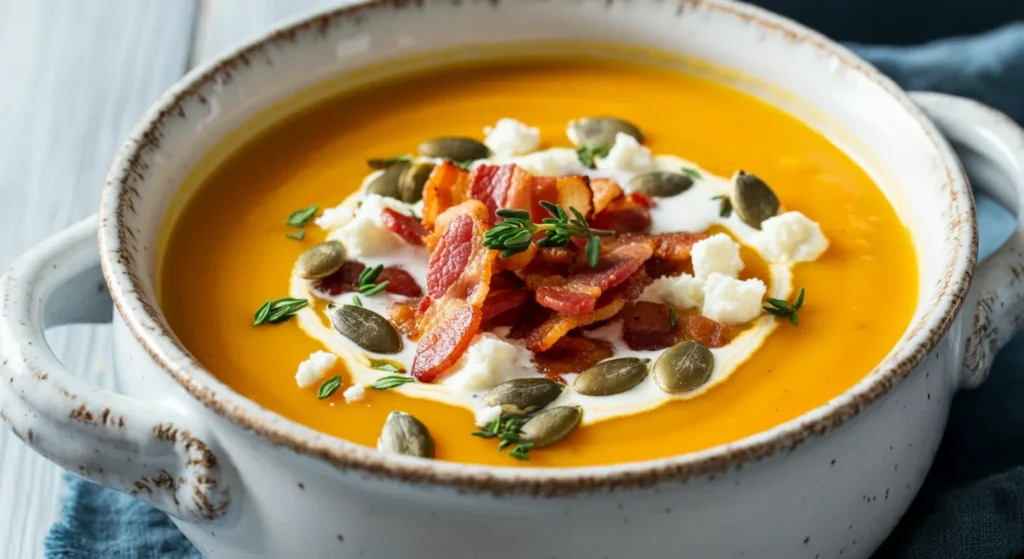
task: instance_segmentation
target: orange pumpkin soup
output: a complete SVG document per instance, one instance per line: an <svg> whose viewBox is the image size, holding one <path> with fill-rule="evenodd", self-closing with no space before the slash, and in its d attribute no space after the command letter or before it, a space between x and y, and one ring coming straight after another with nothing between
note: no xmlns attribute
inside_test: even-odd
<svg viewBox="0 0 1024 559"><path fill-rule="evenodd" d="M296 387L296 367L326 345L303 329L296 318L252 328L253 314L265 301L291 294L290 271L301 254L327 237L313 222L300 229L284 223L294 211L316 204L320 210L336 206L355 192L368 173L366 160L415 152L420 141L445 135L482 139L481 128L511 117L538 130L542 149L568 145L566 122L585 115L613 115L643 128L643 143L652 153L679 156L715 176L727 177L744 168L770 185L786 212L799 212L819 223L829 248L818 258L790 266L790 302L801 286L807 294L797 322L764 315L731 331L738 337L766 325L764 340L723 379L692 398L670 400L639 412L585 423L558 444L529 452L529 466L584 466L655 458L708 448L763 431L818 407L853 386L884 358L908 325L916 302L917 274L910 236L879 188L846 154L802 122L747 95L693 75L635 64L584 59L549 59L474 66L455 66L347 92L286 119L239 148L210 174L177 216L164 250L160 281L161 301L171 326L199 362L240 393L271 410L316 429L366 446L375 446L386 418L395 409L413 415L430 428L437 459L505 466L521 464L495 449L495 441L469 435L476 429L472 410L406 394L401 389L367 390L363 399L347 403L340 393L354 382L342 359L325 378L341 375L340 389L332 397L317 399L319 385ZM772 288L778 283L759 254L744 244L741 254L746 265L739 278L760 278ZM314 301L310 308L322 317L326 304ZM672 323L700 313L671 314ZM884 318L872 302L885 300ZM606 151L597 157L625 157Z"/></svg>

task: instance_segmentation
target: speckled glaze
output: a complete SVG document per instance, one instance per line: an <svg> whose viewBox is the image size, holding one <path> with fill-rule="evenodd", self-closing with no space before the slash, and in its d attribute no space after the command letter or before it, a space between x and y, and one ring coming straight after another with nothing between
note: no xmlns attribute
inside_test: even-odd
<svg viewBox="0 0 1024 559"><path fill-rule="evenodd" d="M551 0L540 2L438 0L425 2L375 1L318 15L279 29L186 76L151 109L119 153L108 178L99 215L58 234L19 259L0 281L0 419L38 453L91 480L129 493L169 513L204 554L217 558L274 557L461 558L465 557L586 559L759 557L782 558L867 557L896 524L924 479L937 448L954 392L983 382L994 354L1024 321L1024 232L1018 230L991 259L976 266L976 222L965 172L1009 207L1020 210L1024 185L1024 132L999 113L964 99L931 94L906 95L864 62L810 30L761 10L725 0L661 1ZM369 65L438 49L541 40L582 41L593 37L684 54L745 75L731 84L782 106L840 143L878 179L912 232L919 254L921 298L911 326L886 359L858 385L809 414L754 436L705 451L645 462L571 469L493 468L389 456L312 431L256 406L203 370L169 331L154 294L157 232L182 178L220 138L268 106L316 83ZM110 320L112 293L116 368L126 395L112 394L77 381L52 355L42 333L47 326Z"/></svg>

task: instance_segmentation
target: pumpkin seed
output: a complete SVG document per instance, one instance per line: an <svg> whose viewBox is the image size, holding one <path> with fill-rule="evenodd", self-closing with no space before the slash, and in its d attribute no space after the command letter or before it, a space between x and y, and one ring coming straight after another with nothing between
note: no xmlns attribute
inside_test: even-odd
<svg viewBox="0 0 1024 559"><path fill-rule="evenodd" d="M489 149L482 143L474 139L461 137L442 137L426 141L420 144L418 148L420 154L429 157L441 158L457 162L481 159L488 157L490 153Z"/></svg>
<svg viewBox="0 0 1024 559"><path fill-rule="evenodd" d="M401 351L403 344L400 336L392 324L384 317L364 307L352 305L339 305L329 304L327 310L329 319L334 329L367 351L384 354L394 354Z"/></svg>
<svg viewBox="0 0 1024 559"><path fill-rule="evenodd" d="M423 195L423 189L435 166L431 161L419 161L412 164L404 171L399 179L399 197L403 202L411 204L420 201Z"/></svg>
<svg viewBox="0 0 1024 559"><path fill-rule="evenodd" d="M671 197L686 191L693 185L693 179L685 174L666 172L650 172L634 176L629 183L629 190L633 192L639 192L656 197Z"/></svg>
<svg viewBox="0 0 1024 559"><path fill-rule="evenodd" d="M525 441L533 444L535 448L539 448L549 446L560 441L570 434L578 425L581 419L582 413L580 408L575 406L560 406L542 412L532 417L523 424L520 430L520 437Z"/></svg>
<svg viewBox="0 0 1024 559"><path fill-rule="evenodd" d="M366 192L372 194L399 199L400 195L399 181L404 172L410 167L410 163L398 163L388 167L368 184L366 188Z"/></svg>
<svg viewBox="0 0 1024 559"><path fill-rule="evenodd" d="M434 442L426 426L413 416L399 411L392 411L387 418L377 444L378 450L385 453L406 455L427 458L434 458Z"/></svg>
<svg viewBox="0 0 1024 559"><path fill-rule="evenodd" d="M595 146L604 151L610 149L614 144L616 135L621 132L633 137L642 144L644 140L644 135L638 127L628 121L611 117L588 117L569 122L568 135L574 146L579 147L586 145Z"/></svg>
<svg viewBox="0 0 1024 559"><path fill-rule="evenodd" d="M522 416L542 408L556 399L563 392L563 385L549 379L548 378L524 378L509 380L494 387L485 394L485 400L488 406L501 406L503 416Z"/></svg>
<svg viewBox="0 0 1024 559"><path fill-rule="evenodd" d="M731 201L733 209L741 220L753 227L760 229L763 221L776 215L779 209L779 201L775 193L758 177L740 170L733 177L734 191Z"/></svg>
<svg viewBox="0 0 1024 559"><path fill-rule="evenodd" d="M305 251L298 259L296 263L296 273L303 279L318 279L326 277L337 271L344 264L346 257L345 246L340 241L331 240L319 244Z"/></svg>
<svg viewBox="0 0 1024 559"><path fill-rule="evenodd" d="M578 393L590 396L604 396L618 394L629 390L637 385L646 377L650 360L645 358L623 357L600 362L584 371L574 380L573 387Z"/></svg>
<svg viewBox="0 0 1024 559"><path fill-rule="evenodd" d="M710 377L713 369L714 359L713 355L707 347L695 341L685 341L666 349L653 365L653 373L655 381L663 391L676 394L688 392L696 389L703 385Z"/></svg>

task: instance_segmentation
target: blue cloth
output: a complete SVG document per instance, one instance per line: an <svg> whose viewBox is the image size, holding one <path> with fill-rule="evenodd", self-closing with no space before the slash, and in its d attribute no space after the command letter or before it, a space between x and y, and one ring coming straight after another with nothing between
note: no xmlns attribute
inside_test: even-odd
<svg viewBox="0 0 1024 559"><path fill-rule="evenodd" d="M877 558L924 559L999 559L1024 556L1024 407L1018 404L1024 400L1024 336L1018 336L998 357L989 381L980 388L955 397L948 429L925 487L895 532L876 554ZM1024 122L1024 22L973 38L950 39L918 47L853 46L856 50L906 88L947 92L972 97L1001 109L1019 122ZM69 476L70 495L64 505L63 518L52 528L46 542L47 558L56 559L122 558L127 559L193 559L201 556L162 513L126 496ZM982 256L992 253L1015 227L1015 217L989 198L978 198Z"/></svg>

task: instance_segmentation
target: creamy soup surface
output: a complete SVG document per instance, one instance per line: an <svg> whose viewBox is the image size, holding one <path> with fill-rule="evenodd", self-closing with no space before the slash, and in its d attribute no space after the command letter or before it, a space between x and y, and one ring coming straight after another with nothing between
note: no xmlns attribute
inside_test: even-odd
<svg viewBox="0 0 1024 559"><path fill-rule="evenodd" d="M319 430L361 444L376 447L385 420L394 410L413 415L429 428L436 459L506 466L575 466L658 458L730 442L772 427L828 402L862 379L888 352L909 324L917 295L917 270L909 233L871 178L830 141L788 114L740 92L685 73L642 65L573 57L449 67L345 93L290 117L240 147L205 178L169 231L159 280L161 301L173 330L202 364L240 393L271 410ZM710 316L722 322L728 338L710 345L715 371L703 385L682 395L659 390L651 374L634 388L614 396L581 396L571 389L578 370L553 376L569 385L551 406L580 406L581 424L560 442L543 448L496 452L496 440L470 434L488 428L486 403L489 385L471 369L489 352L518 359L503 369L510 377L542 376L532 368L523 339L513 339L508 325L472 339L480 346L429 383L410 382L382 390L370 388L382 376L408 376L419 347L410 337L400 353L376 354L362 350L330 327L328 304L359 304L386 317L391 304L416 299L383 292L320 293L293 268L302 252L327 239L348 243L350 260L406 269L425 292L429 249L396 241L395 249L362 256L352 239L352 209L382 203L368 198L365 187L382 173L368 168L366 160L416 154L420 142L441 136L471 137L498 147L502 119L515 119L521 133L540 138L518 155L493 151L486 160L460 162L470 175L481 167L515 163L539 176L588 176L620 183L629 197L631 178L652 170L686 174L693 184L679 195L636 199L651 205L649 233L687 232L738 244L743 268L726 281L762 286L763 296L794 303L800 288L805 296L796 321L759 310L750 318L707 300L710 243L684 267L704 289L701 303L684 304L661 287L648 287L641 299L653 306L669 301L672 323ZM765 233L722 206L739 169L755 175L777 194L781 216L803 215L820 226L820 239L794 263L764 247ZM645 137L634 145L621 137L588 168L567 135L567 122L587 116L614 116L636 124ZM622 319L572 334L600 340L620 356L649 357L653 365L663 350L633 350L624 341ZM268 299L307 298L311 304L279 323L252 326L254 314ZM285 223L295 211L317 205L302 228ZM311 377L318 351L339 359ZM404 205L383 201L423 220L423 203ZM337 389L321 400L326 382L339 376ZM621 236L605 237L603 259ZM505 120L507 150L516 138Z"/></svg>

